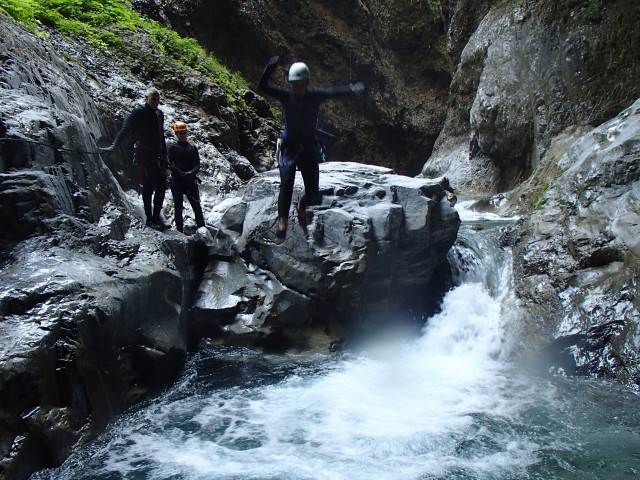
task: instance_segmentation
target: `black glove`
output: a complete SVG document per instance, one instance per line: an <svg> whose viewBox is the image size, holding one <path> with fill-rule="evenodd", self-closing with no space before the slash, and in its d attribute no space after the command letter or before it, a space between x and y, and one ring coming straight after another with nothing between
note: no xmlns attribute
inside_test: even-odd
<svg viewBox="0 0 640 480"><path fill-rule="evenodd" d="M274 68L278 66L280 64L281 60L281 56L272 56L267 63L266 68Z"/></svg>
<svg viewBox="0 0 640 480"><path fill-rule="evenodd" d="M357 82L359 83L351 84L350 86L353 93L357 95L362 95L365 91L365 85L361 82Z"/></svg>
<svg viewBox="0 0 640 480"><path fill-rule="evenodd" d="M100 148L99 150L104 153L112 153L115 149L115 145L109 145L111 146Z"/></svg>

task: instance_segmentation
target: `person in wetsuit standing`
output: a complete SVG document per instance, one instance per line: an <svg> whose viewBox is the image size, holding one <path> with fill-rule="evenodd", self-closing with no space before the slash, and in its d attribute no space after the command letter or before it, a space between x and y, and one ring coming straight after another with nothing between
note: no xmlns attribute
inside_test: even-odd
<svg viewBox="0 0 640 480"><path fill-rule="evenodd" d="M321 147L316 138L316 131L320 104L328 99L355 94L362 94L365 86L361 83L329 88L309 88L310 72L306 64L297 61L291 65L288 73L289 89L269 84L269 80L281 61L281 57L275 56L269 60L258 84L258 88L263 92L279 100L282 104L284 117L284 130L281 136L278 160L281 181L278 200L278 217L276 231L276 236L283 239L286 235L287 223L292 198L296 169L300 170L304 182L305 192L296 208L299 222L302 228L306 228L306 206L317 205L321 203L321 196L319 192L319 164L322 160Z"/></svg>
<svg viewBox="0 0 640 480"><path fill-rule="evenodd" d="M205 224L199 194L197 174L200 168L200 159L198 149L188 141L188 128L185 122L178 121L172 126L178 141L169 145L168 152L169 168L172 173L171 189L174 201L176 229L182 233L184 229L183 216L183 209L184 197L186 196L193 210L197 226L202 228Z"/></svg>
<svg viewBox="0 0 640 480"><path fill-rule="evenodd" d="M164 123L164 113L159 109L160 93L156 88L149 88L146 93L144 104L136 106L130 114L125 117L122 127L111 146L100 149L104 152L111 153L130 132L135 132L135 159L138 165L139 179L142 186L142 196L147 226L160 231L170 228L162 219L161 214L167 186L167 180L171 173L168 169L167 151L163 127Z"/></svg>

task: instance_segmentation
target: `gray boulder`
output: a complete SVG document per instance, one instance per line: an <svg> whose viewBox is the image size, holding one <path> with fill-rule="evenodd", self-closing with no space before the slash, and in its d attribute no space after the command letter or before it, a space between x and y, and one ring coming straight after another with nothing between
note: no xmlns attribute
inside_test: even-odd
<svg viewBox="0 0 640 480"><path fill-rule="evenodd" d="M129 230L127 239L112 241L99 239L94 232L87 231L85 247L56 244L64 236L32 238L11 252L11 262L3 267L0 277L0 336L0 413L2 457L0 461L0 477L5 478L26 478L22 473L63 461L72 449L84 443L105 427L112 417L166 383L180 371L186 351L186 300L193 280L193 267L197 246L179 233L165 239L158 233ZM93 242L102 246L98 255L91 246Z"/></svg>
<svg viewBox="0 0 640 480"><path fill-rule="evenodd" d="M208 221L216 228L217 244L210 249L214 258L209 264L192 310L192 324L197 326L198 335L231 342L289 348L325 347L345 334L378 331L407 322L420 322L422 315L432 310L448 280L446 273L446 253L455 241L460 220L452 205L453 199L446 179L417 179L395 175L390 169L345 162L332 162L321 165L320 186L323 196L322 204L308 209L308 227L305 231L291 219L286 240L278 240L274 235L279 178L276 170L255 176L237 196L222 202L209 215ZM302 179L299 173L294 194L294 204L302 193ZM229 256L228 244L233 244L236 256Z"/></svg>

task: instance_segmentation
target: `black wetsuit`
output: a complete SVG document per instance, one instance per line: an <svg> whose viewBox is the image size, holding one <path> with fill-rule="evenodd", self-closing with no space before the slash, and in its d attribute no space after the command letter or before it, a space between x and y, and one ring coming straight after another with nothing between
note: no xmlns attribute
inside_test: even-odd
<svg viewBox="0 0 640 480"><path fill-rule="evenodd" d="M168 150L169 168L172 172L174 181L171 187L174 200L175 212L175 221L177 230L182 232L184 227L183 218L183 204L184 196L186 196L193 210L197 226L201 227L205 225L200 199L196 176L200 168L200 159L198 150L195 146L187 142L178 142L170 145Z"/></svg>
<svg viewBox="0 0 640 480"><path fill-rule="evenodd" d="M309 88L303 98L296 97L291 89L287 89L269 84L270 77L278 65L270 62L265 69L258 83L258 88L265 93L279 100L282 104L285 124L282 136L281 155L279 161L279 166L281 181L278 202L278 218L287 218L291 203L296 169L296 165L302 174L306 192L300 201L300 207L305 208L309 205L316 205L321 203L321 196L319 192L319 164L322 160L321 148L316 139L316 131L320 105L323 101L333 98L353 94L354 90L351 85L329 88Z"/></svg>
<svg viewBox="0 0 640 480"><path fill-rule="evenodd" d="M166 145L163 126L164 122L163 112L159 109L153 109L146 103L136 107L125 119L122 127L113 143L114 147L133 130L135 134L135 154L138 164L139 176L142 187L142 195L145 213L148 221L159 222L166 191L166 170L168 166Z"/></svg>

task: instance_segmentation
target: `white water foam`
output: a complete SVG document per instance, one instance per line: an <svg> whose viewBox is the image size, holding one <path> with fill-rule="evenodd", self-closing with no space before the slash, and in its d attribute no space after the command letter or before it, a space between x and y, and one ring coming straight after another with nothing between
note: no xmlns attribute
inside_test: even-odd
<svg viewBox="0 0 640 480"><path fill-rule="evenodd" d="M319 375L293 375L278 384L253 388L233 388L208 395L198 395L146 409L129 422L139 424L140 428L112 441L108 447L110 459L103 468L107 471L131 471L146 465L153 478L166 478L178 474L190 479L219 478L250 479L265 478L333 480L437 478L451 471L464 471L481 478L522 469L535 459L535 446L516 435L490 433L483 424L483 417L495 419L509 418L516 408L507 394L513 390L503 374L504 365L499 358L503 343L500 304L479 284L465 284L447 294L441 313L433 317L419 340L381 358L363 356L333 363ZM491 448L482 445L489 436Z"/></svg>
<svg viewBox="0 0 640 480"><path fill-rule="evenodd" d="M507 217L501 216L492 212L474 210L474 206L477 202L474 200L460 200L456 205L456 209L462 222L468 222L466 223L482 221L484 222L489 221L504 223L510 223L519 219L519 216Z"/></svg>

